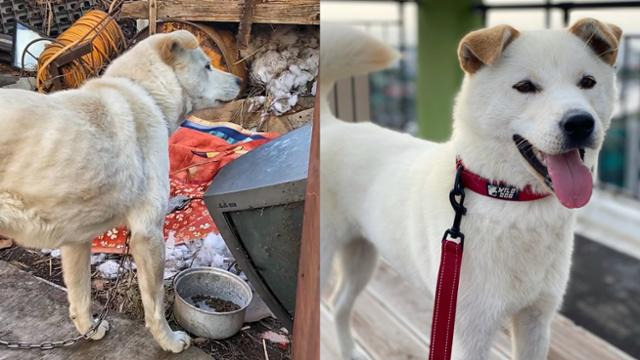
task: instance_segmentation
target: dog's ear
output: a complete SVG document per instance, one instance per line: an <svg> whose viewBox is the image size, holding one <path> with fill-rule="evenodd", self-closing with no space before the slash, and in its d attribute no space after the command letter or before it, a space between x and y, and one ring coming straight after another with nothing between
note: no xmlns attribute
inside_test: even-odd
<svg viewBox="0 0 640 360"><path fill-rule="evenodd" d="M197 38L191 33L185 30L180 30L162 35L165 37L160 41L159 46L160 56L165 63L172 66L176 60L185 50L198 48L199 44Z"/></svg>
<svg viewBox="0 0 640 360"><path fill-rule="evenodd" d="M604 23L592 18L584 18L576 22L568 31L577 36L582 40L594 51L597 56L610 65L614 65L617 57L619 41L622 35L622 30L616 25Z"/></svg>
<svg viewBox="0 0 640 360"><path fill-rule="evenodd" d="M482 66L494 63L500 56L504 50L515 38L519 36L519 31L508 25L499 25L492 27L471 32L464 37L461 41L458 48L458 55L461 67L467 74L472 74L479 70Z"/></svg>

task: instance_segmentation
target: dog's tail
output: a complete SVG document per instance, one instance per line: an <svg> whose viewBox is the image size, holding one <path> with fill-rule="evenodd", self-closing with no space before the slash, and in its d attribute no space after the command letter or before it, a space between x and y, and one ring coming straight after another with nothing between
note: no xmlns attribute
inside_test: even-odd
<svg viewBox="0 0 640 360"><path fill-rule="evenodd" d="M320 90L321 100L325 101L329 92L337 80L357 75L361 75L386 68L398 59L400 55L397 51L369 35L354 28L333 23L321 23L320 77Z"/></svg>

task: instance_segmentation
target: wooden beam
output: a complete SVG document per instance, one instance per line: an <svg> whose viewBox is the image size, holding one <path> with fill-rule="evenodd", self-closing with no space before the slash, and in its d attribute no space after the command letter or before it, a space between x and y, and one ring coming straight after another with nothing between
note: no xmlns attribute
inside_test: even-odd
<svg viewBox="0 0 640 360"><path fill-rule="evenodd" d="M237 46L239 50L246 50L248 46L250 41L251 31L252 26L256 0L244 0L242 17L239 25L237 37Z"/></svg>
<svg viewBox="0 0 640 360"><path fill-rule="evenodd" d="M240 22L243 13L244 1L240 0L221 1L217 0L157 0L157 19L183 20L213 22ZM320 20L320 6L318 0L265 0L256 2L253 17L253 23L269 23L292 24L318 25ZM126 18L148 18L148 0L140 0L139 1L127 2L123 4L120 16Z"/></svg>
<svg viewBox="0 0 640 360"><path fill-rule="evenodd" d="M149 0L148 7L148 15L149 25L148 27L149 31L149 35L153 35L156 33L157 29L157 1L155 0Z"/></svg>
<svg viewBox="0 0 640 360"><path fill-rule="evenodd" d="M320 304L319 275L320 266L319 225L319 138L319 98L317 95L313 120L313 126L305 205L305 213L303 227L296 298L296 307L294 319L293 342L293 360L320 360L320 318L319 314Z"/></svg>

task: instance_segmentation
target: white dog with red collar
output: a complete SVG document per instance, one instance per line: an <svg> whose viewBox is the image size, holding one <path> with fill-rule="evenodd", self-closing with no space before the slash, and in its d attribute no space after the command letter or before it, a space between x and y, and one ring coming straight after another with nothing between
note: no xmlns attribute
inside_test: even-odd
<svg viewBox="0 0 640 360"><path fill-rule="evenodd" d="M349 317L356 297L368 282L380 255L409 280L435 289L443 232L450 226L454 215L448 196L453 184L456 158L461 159L470 174L478 177L485 188L468 186L461 230L466 235L459 287L453 359L487 359L493 336L506 321L511 321L515 360L546 359L549 346L550 323L563 298L569 274L573 242L575 210L589 202L599 152L612 116L615 97L615 61L621 32L619 27L584 18L566 30L520 32L506 25L474 31L463 38L459 47L459 61L466 74L455 104L452 140L441 144L421 140L367 123L356 124L339 121L331 113L326 96L337 79L384 68L396 59L396 53L374 39L352 29L323 24L321 30L321 231L321 280L323 287L334 267L339 285L332 298L335 318L343 359L357 358L349 328Z"/></svg>

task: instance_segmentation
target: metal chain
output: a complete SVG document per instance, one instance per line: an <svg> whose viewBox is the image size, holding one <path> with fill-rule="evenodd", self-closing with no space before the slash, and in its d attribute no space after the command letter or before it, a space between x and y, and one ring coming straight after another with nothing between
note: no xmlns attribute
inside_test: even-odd
<svg viewBox="0 0 640 360"><path fill-rule="evenodd" d="M0 347L5 347L9 349L22 350L32 349L47 350L72 346L81 341L89 339L97 332L100 325L107 317L109 310L109 306L113 297L114 289L118 288L121 279L124 271L120 271L117 276L113 287L107 292L107 299L97 319L88 331L83 334L63 340L57 341L46 341L39 343L33 343L0 339ZM129 254L129 235L126 240L125 247L125 251L120 259L119 265L119 269L123 269L124 262Z"/></svg>

